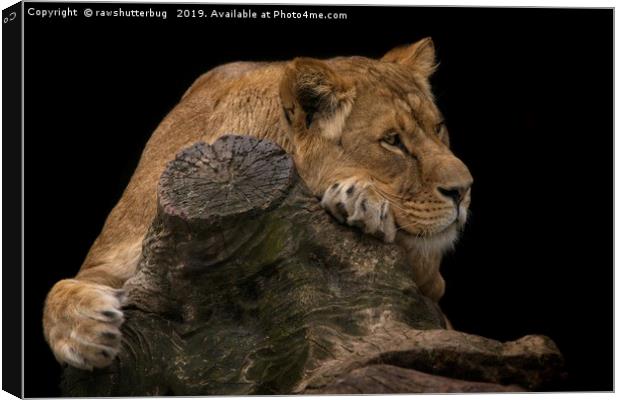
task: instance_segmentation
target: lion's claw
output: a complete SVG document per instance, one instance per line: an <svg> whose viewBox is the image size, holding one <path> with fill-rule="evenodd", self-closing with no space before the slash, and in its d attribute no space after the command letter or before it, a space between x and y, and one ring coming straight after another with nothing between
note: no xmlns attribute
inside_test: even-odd
<svg viewBox="0 0 620 400"><path fill-rule="evenodd" d="M67 364L80 369L102 368L111 364L119 351L121 342L120 325L125 321L121 309L124 298L124 292L102 285L70 279L58 282L51 291L46 301L44 313L44 326L45 336L57 360L63 364Z"/></svg>
<svg viewBox="0 0 620 400"><path fill-rule="evenodd" d="M387 242L393 242L396 232L396 228L389 203L372 191L369 183L354 179L348 179L331 185L324 194L321 203L322 206L339 221L343 223L361 228L365 232L371 234Z"/></svg>

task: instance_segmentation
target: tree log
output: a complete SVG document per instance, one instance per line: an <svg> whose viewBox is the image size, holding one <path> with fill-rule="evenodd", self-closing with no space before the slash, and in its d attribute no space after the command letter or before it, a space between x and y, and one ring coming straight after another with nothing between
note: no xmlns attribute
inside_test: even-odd
<svg viewBox="0 0 620 400"><path fill-rule="evenodd" d="M208 395L445 392L546 390L555 386L562 375L562 356L551 340L542 336L528 336L507 344L445 328L443 315L436 304L421 294L415 284L403 250L342 225L325 213L297 176L291 158L273 143L242 136L226 136L212 144L198 143L179 153L167 166L158 186L158 212L144 241L137 274L125 284L128 297L121 352L111 367L88 372L66 367L62 385L64 396Z"/></svg>

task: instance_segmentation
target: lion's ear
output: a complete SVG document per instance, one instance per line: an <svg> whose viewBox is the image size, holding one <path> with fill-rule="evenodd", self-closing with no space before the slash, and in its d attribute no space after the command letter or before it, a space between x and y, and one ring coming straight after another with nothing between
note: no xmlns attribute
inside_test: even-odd
<svg viewBox="0 0 620 400"><path fill-rule="evenodd" d="M437 66L435 59L435 50L433 42L431 38L427 37L413 44L404 46L397 47L391 50L382 57L381 61L397 63L408 66L416 70L425 77L429 77L435 70Z"/></svg>
<svg viewBox="0 0 620 400"><path fill-rule="evenodd" d="M345 80L340 77L325 63L318 60L306 58L296 58L287 65L280 86L280 97L287 122L297 131L301 130L316 131L329 139L337 139L340 135L346 118L350 110L353 99L353 88Z"/></svg>

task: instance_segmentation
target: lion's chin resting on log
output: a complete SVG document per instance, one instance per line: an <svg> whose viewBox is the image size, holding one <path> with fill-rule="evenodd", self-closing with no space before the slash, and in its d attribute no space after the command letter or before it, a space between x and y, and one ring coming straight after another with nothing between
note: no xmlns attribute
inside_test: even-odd
<svg viewBox="0 0 620 400"><path fill-rule="evenodd" d="M562 357L551 340L542 336L527 336L513 342L504 343L444 328L444 318L436 303L422 294L411 273L407 253L400 245L388 244L338 223L323 211L318 201L297 176L292 159L273 142L242 136L225 136L211 145L200 142L182 151L167 167L159 182L157 212L145 238L137 272L125 285L126 299L122 347L111 367L90 372L69 367L64 371L63 394L76 396L189 395L454 392L543 390L554 386L561 374Z"/></svg>

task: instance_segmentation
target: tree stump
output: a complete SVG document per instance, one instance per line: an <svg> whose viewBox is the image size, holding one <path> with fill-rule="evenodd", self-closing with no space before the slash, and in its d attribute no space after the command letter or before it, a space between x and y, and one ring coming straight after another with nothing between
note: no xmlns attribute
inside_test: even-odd
<svg viewBox="0 0 620 400"><path fill-rule="evenodd" d="M66 367L62 384L64 396L205 395L447 392L543 390L554 387L562 373L562 357L551 340L542 336L528 336L507 344L447 329L439 307L421 294L414 282L403 250L396 245L388 244L338 223L325 213L297 176L291 158L274 143L249 137L227 135L211 145L200 142L179 153L162 174L158 189L158 212L145 239L137 274L125 284L128 296L121 352L111 367L89 372Z"/></svg>

